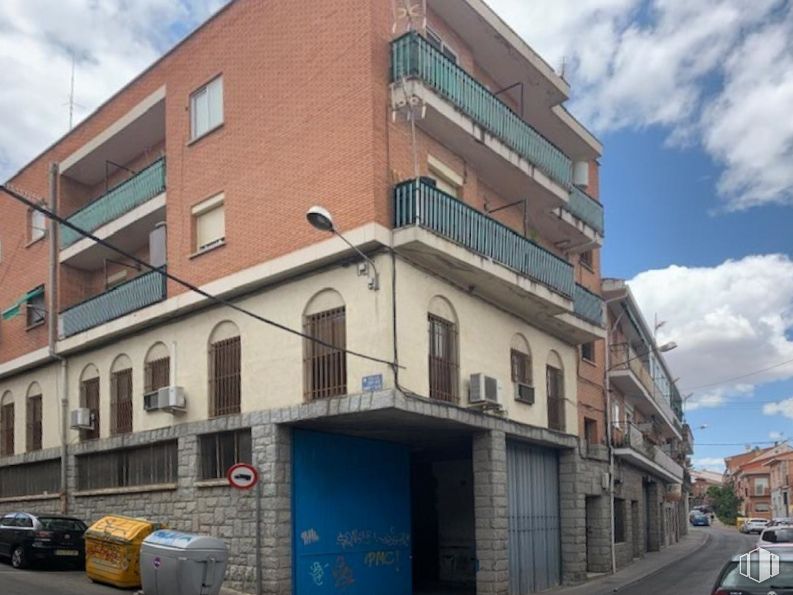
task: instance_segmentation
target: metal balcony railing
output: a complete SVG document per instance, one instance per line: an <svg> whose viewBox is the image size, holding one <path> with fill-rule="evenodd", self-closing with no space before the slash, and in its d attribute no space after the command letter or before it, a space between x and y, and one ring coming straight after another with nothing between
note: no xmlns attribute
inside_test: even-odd
<svg viewBox="0 0 793 595"><path fill-rule="evenodd" d="M572 265L504 225L418 178L396 185L394 196L395 229L415 224L427 229L480 255L491 259L571 299L576 291Z"/></svg>
<svg viewBox="0 0 793 595"><path fill-rule="evenodd" d="M165 190L165 159L161 158L139 172L135 175L84 206L70 216L67 220L81 229L91 232L123 215L138 206L153 198ZM81 235L67 226L61 225L60 232L60 244L62 249L66 248L81 239Z"/></svg>
<svg viewBox="0 0 793 595"><path fill-rule="evenodd" d="M638 378L639 382L650 396L656 406L675 426L679 431L682 427L680 421L669 401L658 388L649 370L628 344L622 343L610 345L610 371L629 370Z"/></svg>
<svg viewBox="0 0 793 595"><path fill-rule="evenodd" d="M602 236L604 232L604 213L603 206L598 202L576 186L573 186L570 193L568 208L569 212L597 231Z"/></svg>
<svg viewBox="0 0 793 595"><path fill-rule="evenodd" d="M103 293L82 302L65 310L60 313L60 334L65 338L105 323L165 299L166 295L166 278L157 271L152 271L138 276Z"/></svg>
<svg viewBox="0 0 793 595"><path fill-rule="evenodd" d="M391 42L392 82L398 82L404 78L416 78L421 80L492 135L498 138L565 188L571 187L572 164L569 158L483 85L416 32L409 32Z"/></svg>
<svg viewBox="0 0 793 595"><path fill-rule="evenodd" d="M621 424L616 425L613 435L613 443L616 448L630 448L656 463L660 467L677 477L683 478L683 467L679 464L668 454L660 447L650 442L642 431L635 424Z"/></svg>
<svg viewBox="0 0 793 595"><path fill-rule="evenodd" d="M603 326L603 300L597 295L589 291L581 285L576 284L574 290L574 311L576 315L590 322L599 326Z"/></svg>

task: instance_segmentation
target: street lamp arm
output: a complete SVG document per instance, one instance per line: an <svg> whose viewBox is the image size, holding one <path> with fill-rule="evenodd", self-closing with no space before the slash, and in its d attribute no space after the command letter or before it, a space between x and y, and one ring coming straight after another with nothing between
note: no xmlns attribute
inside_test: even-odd
<svg viewBox="0 0 793 595"><path fill-rule="evenodd" d="M357 247L353 244L345 237L334 228L331 230L333 234L340 238L352 249L372 267L374 273L370 281L371 281L370 287L375 290L379 289L379 273L373 260L366 255Z"/></svg>

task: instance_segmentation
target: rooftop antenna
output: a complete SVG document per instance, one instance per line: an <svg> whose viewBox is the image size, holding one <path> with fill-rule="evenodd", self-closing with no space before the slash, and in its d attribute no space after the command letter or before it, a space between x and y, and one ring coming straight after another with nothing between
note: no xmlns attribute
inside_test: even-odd
<svg viewBox="0 0 793 595"><path fill-rule="evenodd" d="M562 59L560 69L560 78L565 79L566 72L567 62L566 56L563 56Z"/></svg>
<svg viewBox="0 0 793 595"><path fill-rule="evenodd" d="M71 54L71 66L70 89L69 96L67 104L69 108L69 130L73 129L74 121L74 107L84 107L74 101L75 76L75 65L76 61L74 53L73 51Z"/></svg>

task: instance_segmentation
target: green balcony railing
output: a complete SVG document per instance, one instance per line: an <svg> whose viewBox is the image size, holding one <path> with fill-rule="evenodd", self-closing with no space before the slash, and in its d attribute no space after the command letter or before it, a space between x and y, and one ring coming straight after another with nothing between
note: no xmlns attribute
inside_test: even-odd
<svg viewBox="0 0 793 595"><path fill-rule="evenodd" d="M60 332L63 337L68 337L105 323L165 299L166 295L166 278L157 271L152 271L136 277L105 292L60 312Z"/></svg>
<svg viewBox="0 0 793 595"><path fill-rule="evenodd" d="M491 134L498 138L565 188L571 187L572 164L569 158L483 85L432 45L416 32L410 32L392 41L391 46L392 66L392 82L397 82L405 78L419 78Z"/></svg>
<svg viewBox="0 0 793 595"><path fill-rule="evenodd" d="M594 229L603 236L604 230L604 213L602 205L577 187L573 186L570 192L568 210L575 216Z"/></svg>
<svg viewBox="0 0 793 595"><path fill-rule="evenodd" d="M407 181L396 186L394 200L395 228L411 225L418 225L450 240L478 254L489 258L571 299L574 293L575 285L572 265L499 222L474 209L420 179Z"/></svg>
<svg viewBox="0 0 793 595"><path fill-rule="evenodd" d="M118 185L103 195L87 204L69 217L68 221L83 230L91 232L123 215L138 206L153 198L165 190L165 159L162 158L148 166L132 177ZM81 239L81 234L61 224L60 235L60 242L61 248L66 248Z"/></svg>
<svg viewBox="0 0 793 595"><path fill-rule="evenodd" d="M574 311L576 315L590 322L599 326L603 326L603 300L597 295L589 291L580 285L576 284L574 291Z"/></svg>

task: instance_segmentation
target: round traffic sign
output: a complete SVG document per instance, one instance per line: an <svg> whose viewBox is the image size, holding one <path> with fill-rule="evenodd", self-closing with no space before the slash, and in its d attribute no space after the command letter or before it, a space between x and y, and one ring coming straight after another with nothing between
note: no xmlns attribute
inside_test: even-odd
<svg viewBox="0 0 793 595"><path fill-rule="evenodd" d="M243 463L238 463L229 468L227 474L227 478L231 486L235 488L244 490L252 488L258 481L258 471L251 465Z"/></svg>

